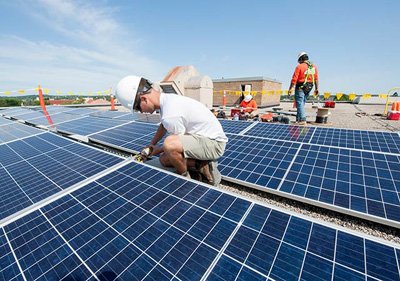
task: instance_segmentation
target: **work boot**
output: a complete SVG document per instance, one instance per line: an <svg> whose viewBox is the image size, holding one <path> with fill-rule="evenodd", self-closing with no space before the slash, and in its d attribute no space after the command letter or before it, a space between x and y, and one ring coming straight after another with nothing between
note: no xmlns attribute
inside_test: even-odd
<svg viewBox="0 0 400 281"><path fill-rule="evenodd" d="M307 122L305 121L300 121L296 124L302 126L306 126L307 124Z"/></svg>
<svg viewBox="0 0 400 281"><path fill-rule="evenodd" d="M221 175L217 167L217 162L215 161L207 161L197 160L196 163L196 168L203 177L204 177L203 180L206 179L207 183L214 186L218 186L221 181Z"/></svg>
<svg viewBox="0 0 400 281"><path fill-rule="evenodd" d="M211 161L210 165L211 167L211 173L213 177L213 184L214 186L218 186L220 184L222 176L218 169L218 165L217 161Z"/></svg>
<svg viewBox="0 0 400 281"><path fill-rule="evenodd" d="M204 160L197 160L196 163L196 168L199 173L203 176L204 176L207 181L211 184L212 181L213 183L213 178L210 169L210 161Z"/></svg>

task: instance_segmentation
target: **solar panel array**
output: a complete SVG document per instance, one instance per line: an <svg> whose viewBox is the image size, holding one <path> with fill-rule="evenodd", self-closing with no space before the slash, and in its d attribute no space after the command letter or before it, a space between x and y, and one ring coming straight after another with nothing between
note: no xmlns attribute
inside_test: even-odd
<svg viewBox="0 0 400 281"><path fill-rule="evenodd" d="M138 163L130 163L42 207L32 210L21 218L7 222L0 227L0 277L6 280L59 280L64 278L68 280L92 280L96 277L101 280L307 280L400 280L399 260L400 249L388 243L357 235L252 202Z"/></svg>
<svg viewBox="0 0 400 281"><path fill-rule="evenodd" d="M382 222L387 223L391 221L397 225L400 221L400 205L399 201L400 189L400 159L398 155L384 154L322 146L310 145L240 136L231 136L224 156L220 160L220 170L223 176L245 183L250 183L263 190L275 190L282 195L289 194L294 196L298 200L303 198L323 203L324 207L337 207L339 211L345 212L350 209L360 215L364 214L382 218Z"/></svg>
<svg viewBox="0 0 400 281"><path fill-rule="evenodd" d="M400 280L399 270L400 250L389 243L350 233L319 222L306 219L243 199L144 165L130 162L115 171L106 168L115 167L123 159L52 134L36 130L33 134L0 145L0 201L1 210L0 223L0 280L66 279L73 280L111 280L117 278L121 280L161 279L172 280L250 280ZM363 169L372 169L371 161L375 162L376 173L383 179L396 168L396 159L387 153L378 153L307 144L302 141L292 141L235 135L230 135L230 144L236 149L225 152L232 158L230 164L238 166L229 172L250 181L255 178L254 185L265 184L279 190L292 185L279 180L290 177L290 170L308 165L307 159L314 159L316 167L325 152L328 158L336 153L339 158L348 156L351 176L360 163L351 159L360 158ZM100 141L129 149L149 143L158 125L131 122L91 134L86 129L85 134ZM230 125L232 131L250 132L254 125L241 122L240 129ZM377 200L375 193L368 191L372 200ZM320 150L315 157L313 145ZM328 159L326 163L334 163L335 159ZM323 180L331 178L327 173ZM363 174L372 170L363 170Z"/></svg>

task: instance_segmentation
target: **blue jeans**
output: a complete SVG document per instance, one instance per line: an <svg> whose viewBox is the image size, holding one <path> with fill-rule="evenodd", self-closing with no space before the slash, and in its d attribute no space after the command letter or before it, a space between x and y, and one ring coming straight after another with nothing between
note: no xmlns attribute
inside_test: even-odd
<svg viewBox="0 0 400 281"><path fill-rule="evenodd" d="M305 106L306 101L309 95L310 94L304 94L303 90L299 88L296 88L295 91L295 96L296 106L297 110L296 121L306 121Z"/></svg>

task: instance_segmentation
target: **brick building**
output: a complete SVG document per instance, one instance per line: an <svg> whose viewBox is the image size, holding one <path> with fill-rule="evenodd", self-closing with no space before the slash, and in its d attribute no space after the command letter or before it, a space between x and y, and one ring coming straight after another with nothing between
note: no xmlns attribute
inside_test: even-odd
<svg viewBox="0 0 400 281"><path fill-rule="evenodd" d="M282 83L276 80L260 76L258 77L232 78L224 79L213 79L214 92L213 101L214 106L219 106L223 104L223 96L224 90L226 95L226 106L233 106L239 104L243 93L245 95L251 93L259 106L259 107L276 106L280 104L280 98L282 91Z"/></svg>

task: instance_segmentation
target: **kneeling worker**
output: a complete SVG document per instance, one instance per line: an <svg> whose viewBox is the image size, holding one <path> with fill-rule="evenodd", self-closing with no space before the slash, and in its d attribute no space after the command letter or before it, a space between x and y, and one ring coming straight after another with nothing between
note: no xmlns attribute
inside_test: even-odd
<svg viewBox="0 0 400 281"><path fill-rule="evenodd" d="M116 95L120 103L134 112L134 110L147 113L153 113L156 109L160 109L161 123L149 145L148 146L151 150L151 156L160 154L159 162L165 167L174 167L177 173L184 176L189 177L188 168L194 168L206 178L209 184L217 186L221 180L221 176L217 168L217 161L219 157L223 155L226 144L228 140L223 130L221 125L209 109L199 102L191 98L174 94L166 94L162 92L160 87L146 79L136 76L127 76L118 83L116 90ZM157 144L167 132L170 134L165 139L162 146L157 146Z"/></svg>
<svg viewBox="0 0 400 281"><path fill-rule="evenodd" d="M243 108L243 113L244 111L245 116L252 118L256 117L258 114L258 109L257 104L253 98L251 94L245 96L245 97L240 104L240 108Z"/></svg>

